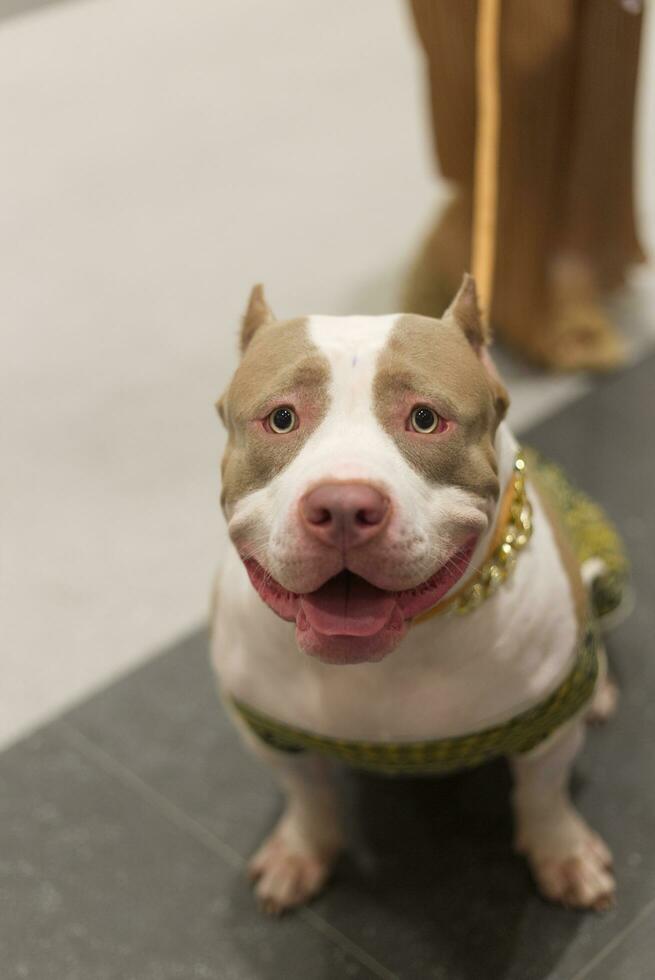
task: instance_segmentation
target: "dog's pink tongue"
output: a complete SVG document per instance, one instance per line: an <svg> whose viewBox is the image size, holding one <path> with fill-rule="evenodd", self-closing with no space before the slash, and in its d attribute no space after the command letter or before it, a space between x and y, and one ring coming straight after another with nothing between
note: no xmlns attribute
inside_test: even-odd
<svg viewBox="0 0 655 980"><path fill-rule="evenodd" d="M382 630L391 618L396 603L394 596L379 589L362 579L347 572L343 572L312 593L308 593L300 596L300 606L310 625L316 632L327 635L371 636Z"/></svg>

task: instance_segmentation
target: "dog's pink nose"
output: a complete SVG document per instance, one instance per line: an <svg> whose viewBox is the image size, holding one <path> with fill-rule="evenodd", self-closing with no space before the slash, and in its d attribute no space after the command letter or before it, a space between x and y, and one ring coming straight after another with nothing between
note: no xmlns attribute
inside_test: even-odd
<svg viewBox="0 0 655 980"><path fill-rule="evenodd" d="M305 496L300 503L301 516L308 531L325 544L346 550L366 543L378 534L386 524L389 511L389 499L371 485L359 482L337 482L321 484Z"/></svg>

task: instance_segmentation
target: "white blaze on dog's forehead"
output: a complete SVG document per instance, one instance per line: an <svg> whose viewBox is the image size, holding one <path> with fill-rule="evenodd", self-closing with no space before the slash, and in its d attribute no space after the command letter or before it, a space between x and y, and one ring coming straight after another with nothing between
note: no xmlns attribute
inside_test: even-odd
<svg viewBox="0 0 655 980"><path fill-rule="evenodd" d="M358 354L375 356L385 344L398 318L398 314L377 316L327 316L317 315L309 317L308 326L310 337L314 344L327 356L341 357L346 354Z"/></svg>
<svg viewBox="0 0 655 980"><path fill-rule="evenodd" d="M408 470L397 449L374 415L373 388L380 354L387 345L400 316L395 314L383 316L349 316L345 317L313 316L308 319L308 333L313 344L329 364L330 377L328 387L329 406L321 424L307 442L288 474L291 479L299 478L303 483L330 477L368 479L385 483L394 469Z"/></svg>
<svg viewBox="0 0 655 980"><path fill-rule="evenodd" d="M336 400L348 393L351 404L354 400L365 406L371 406L371 391L377 357L386 344L398 319L398 315L370 316L316 316L309 317L308 330L311 341L330 362L332 398Z"/></svg>

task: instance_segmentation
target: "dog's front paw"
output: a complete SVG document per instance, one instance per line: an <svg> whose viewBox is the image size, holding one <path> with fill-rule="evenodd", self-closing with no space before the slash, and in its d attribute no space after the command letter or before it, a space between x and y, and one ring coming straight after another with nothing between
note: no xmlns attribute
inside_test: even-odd
<svg viewBox="0 0 655 980"><path fill-rule="evenodd" d="M306 903L322 889L332 869L336 855L328 852L323 853L288 841L283 828L277 828L251 859L248 866L249 877L256 882L255 893L262 908L268 914L277 915Z"/></svg>
<svg viewBox="0 0 655 980"><path fill-rule="evenodd" d="M528 834L523 834L517 844L517 849L526 855L539 888L544 897L567 907L605 911L614 904L616 888L615 880L611 872L612 858L610 851L600 837L592 831L574 811L568 809L554 821Z"/></svg>

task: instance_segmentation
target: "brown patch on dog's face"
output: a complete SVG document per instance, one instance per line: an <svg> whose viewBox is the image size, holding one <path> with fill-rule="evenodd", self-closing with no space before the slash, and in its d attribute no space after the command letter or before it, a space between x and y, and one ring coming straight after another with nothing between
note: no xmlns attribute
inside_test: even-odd
<svg viewBox="0 0 655 980"><path fill-rule="evenodd" d="M495 432L503 410L499 400L503 389L486 371L480 357L453 316L440 321L414 315L400 318L379 358L374 386L374 404L376 416L408 462L432 484L459 487L483 498L496 500L499 490L494 444ZM406 422L416 405L428 405L450 424L443 433L423 434L408 430Z"/></svg>
<svg viewBox="0 0 655 980"><path fill-rule="evenodd" d="M265 322L251 335L240 364L227 391L219 403L219 411L228 430L228 440L222 463L222 505L228 512L241 497L264 486L294 458L325 415L328 401L329 366L327 360L309 340L306 319ZM290 405L299 419L298 428L280 435L266 430L265 421L272 410L283 405Z"/></svg>

